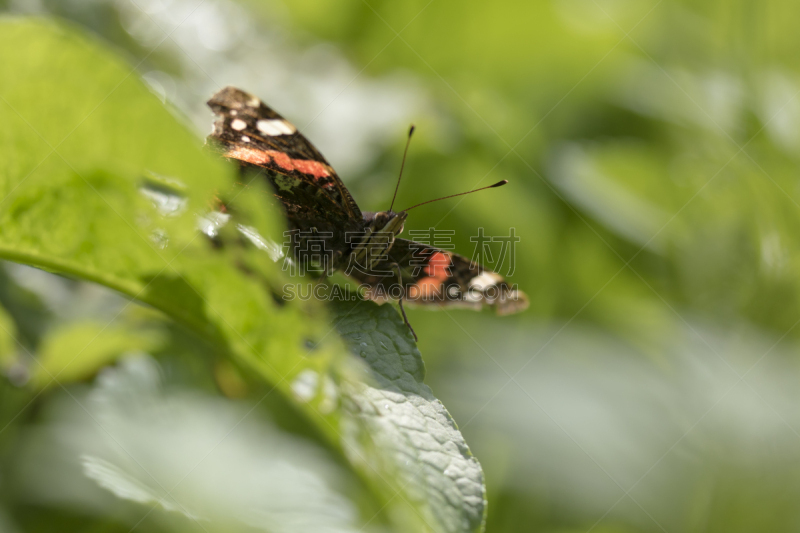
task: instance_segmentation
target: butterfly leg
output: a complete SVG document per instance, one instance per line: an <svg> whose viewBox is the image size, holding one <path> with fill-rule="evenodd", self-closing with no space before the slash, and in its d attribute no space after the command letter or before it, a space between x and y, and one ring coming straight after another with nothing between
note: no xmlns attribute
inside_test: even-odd
<svg viewBox="0 0 800 533"><path fill-rule="evenodd" d="M398 302L404 322L411 332L415 340L418 341L418 338L414 330L408 320L404 309L402 293L398 301ZM393 262L392 267L396 270L398 283L402 289L403 287L401 270L399 264Z"/></svg>

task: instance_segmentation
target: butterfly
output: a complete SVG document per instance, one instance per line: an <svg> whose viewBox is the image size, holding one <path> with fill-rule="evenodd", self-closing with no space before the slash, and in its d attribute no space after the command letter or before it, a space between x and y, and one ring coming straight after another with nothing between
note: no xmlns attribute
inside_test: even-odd
<svg viewBox="0 0 800 533"><path fill-rule="evenodd" d="M365 288L363 297L377 302L398 301L405 324L417 339L406 316L403 302L420 305L480 308L490 305L501 315L523 311L529 303L524 293L506 283L502 277L465 257L430 245L396 237L403 231L409 208L401 211L362 212L340 178L318 150L291 123L254 96L234 87L226 87L213 95L208 104L217 117L208 140L224 157L237 163L244 174L256 172L265 177L283 208L292 237L290 255L300 265L325 263L325 272L341 270ZM504 185L503 181L478 190Z"/></svg>

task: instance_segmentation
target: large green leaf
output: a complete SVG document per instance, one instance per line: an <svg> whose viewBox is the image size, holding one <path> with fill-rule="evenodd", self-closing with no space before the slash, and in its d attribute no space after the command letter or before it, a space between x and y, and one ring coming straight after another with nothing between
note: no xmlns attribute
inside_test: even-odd
<svg viewBox="0 0 800 533"><path fill-rule="evenodd" d="M382 468L366 471L373 477L380 477L385 472L392 472L397 497L405 503L419 510L423 522L434 531L482 531L486 506L483 473L477 459L473 456L451 416L423 382L424 364L407 328L394 309L369 302L342 302L335 306L338 317L337 328L354 354L358 354L369 366L369 380L348 384L343 389L350 401L344 405L343 438L345 452L353 462L367 461L372 464L382 464Z"/></svg>
<svg viewBox="0 0 800 533"><path fill-rule="evenodd" d="M281 223L266 206L264 185L252 181L242 195L225 165L200 149L201 143L139 81L134 68L77 33L46 21L6 19L0 23L0 202L0 257L106 285L162 311L214 346L219 353L233 357L294 402L370 487L378 504L402 530L469 531L481 529L484 509L482 473L448 414L422 383L422 360L394 310L358 303L339 324L350 342L364 329L367 358L367 367L348 354L330 325L326 310L316 303L280 299L283 276L276 264L238 232L246 225L248 234L280 241ZM75 335L51 349L35 370L38 383L83 377L120 353L119 337L114 335L115 317L108 317L113 339L106 346L86 349L104 335ZM220 227L214 244L197 231L197 219L207 214L214 196L223 196L237 216L237 223ZM139 191L146 185L182 200L168 214ZM387 405L394 405L394 414L385 411Z"/></svg>

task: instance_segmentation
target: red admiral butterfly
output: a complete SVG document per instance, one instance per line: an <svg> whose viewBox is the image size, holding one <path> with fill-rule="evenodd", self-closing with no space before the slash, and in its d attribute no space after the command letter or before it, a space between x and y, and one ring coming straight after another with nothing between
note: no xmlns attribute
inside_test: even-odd
<svg viewBox="0 0 800 533"><path fill-rule="evenodd" d="M398 301L406 324L413 332L403 309L403 302L428 305L461 306L479 309L485 305L494 306L498 314L508 314L524 310L528 304L526 296L506 283L501 276L462 256L424 244L395 237L402 232L409 208L402 211L362 212L337 174L315 147L290 123L254 96L233 87L227 87L216 93L207 103L218 117L209 139L228 159L237 161L243 172L257 171L266 176L284 209L293 238L291 254L301 265L307 263L313 253L319 254L320 248L311 244L322 242L324 250L330 251L329 271L345 267L345 273L367 287L364 297L380 302L393 299ZM505 181L478 190L505 185Z"/></svg>

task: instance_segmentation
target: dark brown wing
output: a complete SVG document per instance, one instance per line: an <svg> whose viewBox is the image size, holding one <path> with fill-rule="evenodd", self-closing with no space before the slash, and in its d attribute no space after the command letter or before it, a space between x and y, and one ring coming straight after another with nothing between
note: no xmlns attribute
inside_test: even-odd
<svg viewBox="0 0 800 533"><path fill-rule="evenodd" d="M315 147L290 123L254 96L234 87L227 87L217 92L207 103L218 117L209 139L226 157L239 161L244 168L265 169L264 173L274 186L276 195L284 204L291 220L294 212L301 218L314 218L318 212L326 212L330 217L345 218L361 224L362 215L357 205L336 173Z"/></svg>
<svg viewBox="0 0 800 533"><path fill-rule="evenodd" d="M501 315L519 312L527 308L528 300L524 293L506 283L501 276L462 256L418 242L397 238L384 261L368 272L348 267L346 273L368 287L364 297L380 302L396 299L401 295L409 304L426 305L437 305L447 307L464 307L479 309L485 306L492 306ZM402 278L402 287L398 284L396 271L393 266L396 262L400 267Z"/></svg>

